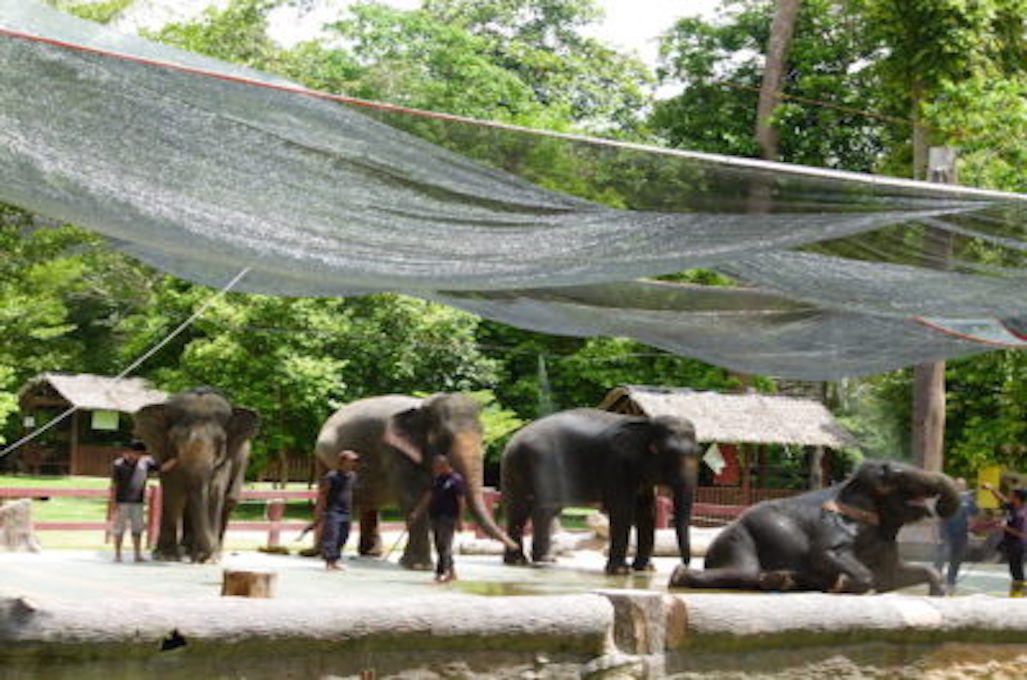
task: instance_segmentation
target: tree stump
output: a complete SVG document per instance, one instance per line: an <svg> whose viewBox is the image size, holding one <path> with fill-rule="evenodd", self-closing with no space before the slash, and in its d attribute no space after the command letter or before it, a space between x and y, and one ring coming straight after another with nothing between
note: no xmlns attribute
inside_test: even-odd
<svg viewBox="0 0 1027 680"><path fill-rule="evenodd" d="M15 551L23 549L33 552L39 552L41 547L34 534L31 516L31 499L20 499L0 506L0 545L11 551Z"/></svg>
<svg viewBox="0 0 1027 680"><path fill-rule="evenodd" d="M224 569L223 574L222 596L237 596L255 598L273 598L276 579L276 572L269 572L234 570Z"/></svg>

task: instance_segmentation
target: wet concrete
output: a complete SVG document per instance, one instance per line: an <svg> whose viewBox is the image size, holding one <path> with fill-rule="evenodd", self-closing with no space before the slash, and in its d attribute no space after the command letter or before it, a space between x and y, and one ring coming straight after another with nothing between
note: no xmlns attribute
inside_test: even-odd
<svg viewBox="0 0 1027 680"><path fill-rule="evenodd" d="M51 550L40 553L0 553L0 640L0 678L111 679L142 677L328 677L375 669L379 677L492 677L501 678L644 677L821 677L824 669L846 666L858 678L885 652L889 660L875 677L936 666L939 650L967 642L974 651L986 642L1002 642L994 652L1009 659L1021 659L1027 639L1027 603L992 597L1004 595L1009 581L1004 564L966 564L957 598L924 598L926 586L911 588L904 594L880 596L790 595L666 591L666 583L678 559L658 556L655 571L610 578L601 571L606 559L599 550L579 550L543 567L509 567L495 554L457 554L458 581L436 585L431 572L413 572L397 566L398 550L386 560L347 556L345 572L326 572L320 559L230 549L218 566L152 562L114 564L110 549L97 550ZM275 600L219 597L224 568L275 571ZM158 651L174 628L188 636L188 647L167 653Z"/></svg>

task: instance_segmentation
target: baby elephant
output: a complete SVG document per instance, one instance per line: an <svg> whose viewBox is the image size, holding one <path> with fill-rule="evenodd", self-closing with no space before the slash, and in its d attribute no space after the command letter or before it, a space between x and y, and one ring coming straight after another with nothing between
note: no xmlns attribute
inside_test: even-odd
<svg viewBox="0 0 1027 680"><path fill-rule="evenodd" d="M783 499L762 502L750 508L718 535L708 550L703 571L678 567L671 576L671 587L842 592L850 593L883 592L927 582L932 596L944 593L938 573L931 566L905 563L899 557L896 536L903 525L930 516L925 500L937 497L936 512L944 518L953 515L959 507L959 491L948 476L889 461L867 461L846 481L833 487Z"/></svg>
<svg viewBox="0 0 1027 680"><path fill-rule="evenodd" d="M660 484L671 487L678 546L685 565L690 554L688 526L697 474L698 453L693 424L677 417L635 417L594 409L575 409L554 414L522 428L510 441L502 458L502 489L509 536L520 545L528 518L533 525L532 558L535 562L551 561L551 523L563 507L601 501L610 519L610 547L606 573L627 574L626 554L631 526L637 527L637 549L632 567L636 570L650 570L655 528L655 485ZM504 559L507 564L527 563L522 550L507 550Z"/></svg>

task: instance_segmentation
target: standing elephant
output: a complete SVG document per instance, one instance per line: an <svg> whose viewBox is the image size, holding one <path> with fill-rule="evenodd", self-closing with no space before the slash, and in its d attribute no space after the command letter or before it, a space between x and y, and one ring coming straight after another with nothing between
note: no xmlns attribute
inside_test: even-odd
<svg viewBox="0 0 1027 680"><path fill-rule="evenodd" d="M890 461L865 461L848 480L831 488L805 493L794 497L762 502L752 507L724 529L710 545L702 572L679 567L671 576L671 587L783 590L810 590L853 593L884 592L925 582L929 583L931 595L943 595L940 577L931 566L905 563L899 557L896 536L903 525L931 515L925 500L936 497L935 509L941 517L951 516L960 506L959 492L949 476Z"/></svg>
<svg viewBox="0 0 1027 680"><path fill-rule="evenodd" d="M162 510L159 534L155 555L156 559L177 560L187 553L193 562L205 562L218 557L229 515L239 499L250 449L249 439L257 432L260 417L250 409L233 406L212 388L197 388L173 395L164 403L146 406L134 414L135 432L158 462L175 459L174 466L161 474Z"/></svg>
<svg viewBox="0 0 1027 680"><path fill-rule="evenodd" d="M522 428L510 441L502 457L502 486L508 534L520 544L527 519L533 521L532 558L535 562L551 561L551 523L564 506L601 501L610 521L610 546L606 572L620 574L627 572L626 558L630 528L636 526L636 552L632 569L650 570L655 530L655 485L669 485L674 505L674 523L680 555L686 565L690 558L689 525L694 492L697 481L698 449L693 425L685 419L665 416L653 418L622 415L596 409L576 409L553 414ZM504 559L509 564L526 563L522 547L506 552Z"/></svg>
<svg viewBox="0 0 1027 680"><path fill-rule="evenodd" d="M432 565L427 519L422 512L410 520L411 512L432 485L431 465L434 455L446 455L455 470L465 478L467 486L466 498L469 511L487 534L509 545L515 545L496 524L486 509L482 495L483 477L483 434L476 401L462 394L440 394L424 399L400 395L379 396L356 401L340 409L325 422L318 437L315 453L328 466L338 452L347 449L357 452L360 458L353 501L360 523L359 554L380 556L382 549L378 525L378 510L387 505L397 505L407 519L408 539L400 564L412 569L430 569Z"/></svg>

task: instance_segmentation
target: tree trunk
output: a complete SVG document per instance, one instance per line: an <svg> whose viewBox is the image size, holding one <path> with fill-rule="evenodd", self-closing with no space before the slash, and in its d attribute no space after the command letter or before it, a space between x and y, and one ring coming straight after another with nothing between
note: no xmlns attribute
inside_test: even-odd
<svg viewBox="0 0 1027 680"><path fill-rule="evenodd" d="M776 130L770 124L784 77L788 54L800 5L800 0L778 0L766 52L764 74L759 94L755 133L756 139L760 146L762 158L766 160L778 160L778 136Z"/></svg>
<svg viewBox="0 0 1027 680"><path fill-rule="evenodd" d="M942 472L944 467L944 455L943 451L946 411L945 361L920 364L914 367L912 441L913 461L923 469L932 472ZM953 149L936 147L930 149L929 181L951 184L955 183L955 154ZM928 266L937 266L937 261L944 261L949 255L951 245L949 236L929 231L925 236L926 258Z"/></svg>

